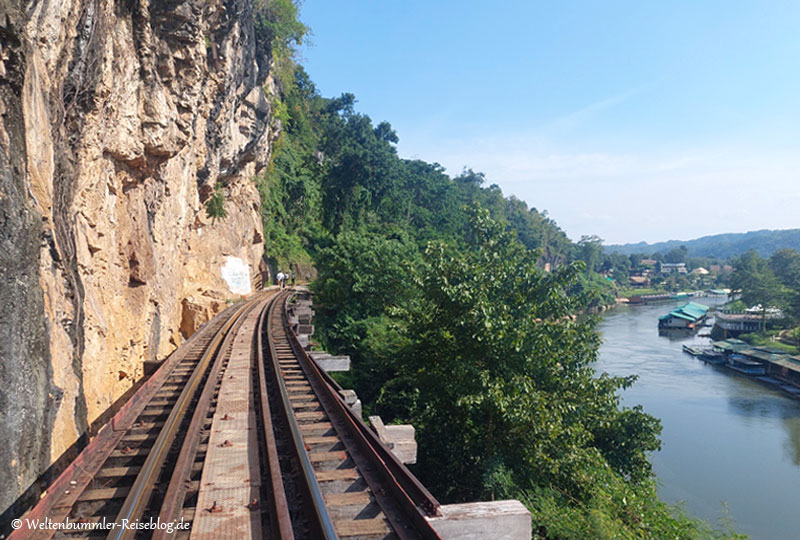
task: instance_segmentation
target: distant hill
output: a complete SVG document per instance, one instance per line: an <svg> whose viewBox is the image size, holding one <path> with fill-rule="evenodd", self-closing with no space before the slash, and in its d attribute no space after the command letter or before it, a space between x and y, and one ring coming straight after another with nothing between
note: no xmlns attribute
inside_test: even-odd
<svg viewBox="0 0 800 540"><path fill-rule="evenodd" d="M646 253L651 254L657 252L665 253L681 246L686 246L689 256L700 257L714 257L724 259L740 255L752 249L764 257L768 257L777 250L784 248L790 248L800 251L800 229L776 230L765 230L742 233L731 233L706 236L696 239L683 241L677 240L672 240L650 244L643 242L620 245L603 246L607 253L616 252L628 255L635 253Z"/></svg>

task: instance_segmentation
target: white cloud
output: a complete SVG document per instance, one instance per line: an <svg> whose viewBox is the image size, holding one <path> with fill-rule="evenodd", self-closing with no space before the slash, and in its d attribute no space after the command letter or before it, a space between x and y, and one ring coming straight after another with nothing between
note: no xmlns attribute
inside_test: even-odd
<svg viewBox="0 0 800 540"><path fill-rule="evenodd" d="M615 95L601 99L562 116L543 128L544 132L559 132L573 130L581 126L601 112L615 107L624 103L644 90L653 84L649 83L637 86L618 93Z"/></svg>

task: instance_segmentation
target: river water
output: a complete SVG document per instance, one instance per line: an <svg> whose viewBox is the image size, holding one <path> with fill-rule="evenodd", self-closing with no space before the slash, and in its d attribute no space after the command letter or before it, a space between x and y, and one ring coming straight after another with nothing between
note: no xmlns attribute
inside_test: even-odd
<svg viewBox="0 0 800 540"><path fill-rule="evenodd" d="M682 504L688 513L717 525L727 515L735 530L757 540L781 540L800 539L800 402L747 377L721 367L709 365L681 351L684 344L707 345L710 340L696 335L663 337L658 335L657 318L685 301L654 305L617 307L605 313L598 328L603 337L597 371L617 375L638 374L639 380L621 394L625 406L641 404L647 412L662 420L662 450L653 454L652 461L660 484L659 493L664 501ZM704 298L696 301L709 305L721 303L719 298Z"/></svg>

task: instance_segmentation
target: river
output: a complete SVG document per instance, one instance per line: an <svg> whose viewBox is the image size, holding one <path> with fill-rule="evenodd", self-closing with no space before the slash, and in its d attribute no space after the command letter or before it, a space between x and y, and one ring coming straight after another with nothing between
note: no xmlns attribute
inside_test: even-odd
<svg viewBox="0 0 800 540"><path fill-rule="evenodd" d="M596 371L617 375L638 374L639 380L621 394L625 406L641 404L647 412L662 420L662 450L653 454L652 460L662 499L671 503L682 503L688 513L718 526L722 517L728 516L735 530L757 540L784 540L800 538L800 402L771 389L756 381L721 367L711 366L681 351L683 344L708 344L709 340L696 335L664 337L658 335L657 318L684 302L653 305L617 307L605 313L598 328L603 337ZM709 305L722 302L717 297L696 300Z"/></svg>

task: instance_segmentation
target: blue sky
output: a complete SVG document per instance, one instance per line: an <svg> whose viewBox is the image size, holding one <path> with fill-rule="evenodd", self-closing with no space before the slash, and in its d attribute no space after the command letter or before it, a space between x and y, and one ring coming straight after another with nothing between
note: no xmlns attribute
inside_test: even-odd
<svg viewBox="0 0 800 540"><path fill-rule="evenodd" d="M399 155L443 164L452 175L466 166L485 173L489 182L549 213L573 240L595 233L610 243L692 238L708 234L800 226L800 2L687 1L573 2L517 1L303 0L300 17L312 30L311 44L302 50L302 62L324 96L355 93L358 109L376 122L388 120L399 134Z"/></svg>

